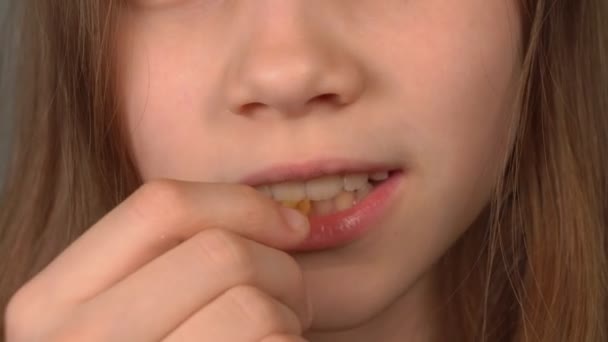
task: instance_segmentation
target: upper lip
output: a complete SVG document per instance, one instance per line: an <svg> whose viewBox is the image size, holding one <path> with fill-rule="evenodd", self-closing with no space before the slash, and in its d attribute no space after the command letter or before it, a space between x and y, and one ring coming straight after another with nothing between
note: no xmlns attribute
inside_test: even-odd
<svg viewBox="0 0 608 342"><path fill-rule="evenodd" d="M347 159L326 159L324 160L314 160L292 163L276 164L261 170L256 171L242 178L239 183L254 186L291 181L302 181L326 175L330 175L348 173L370 173L384 171L390 171L398 169L399 165L371 161Z"/></svg>

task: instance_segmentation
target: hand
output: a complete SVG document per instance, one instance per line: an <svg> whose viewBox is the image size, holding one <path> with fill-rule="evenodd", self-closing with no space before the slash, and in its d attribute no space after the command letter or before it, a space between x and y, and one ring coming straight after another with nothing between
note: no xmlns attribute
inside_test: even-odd
<svg viewBox="0 0 608 342"><path fill-rule="evenodd" d="M283 208L251 187L240 185L197 183L163 180L146 184L94 225L41 272L21 288L12 298L6 312L7 342L34 341L240 341L286 342L304 341L300 336L309 326L312 319L300 268L293 258L279 249L288 249L304 239L309 231L305 216ZM292 217L292 221L298 229L290 228L287 217Z"/></svg>

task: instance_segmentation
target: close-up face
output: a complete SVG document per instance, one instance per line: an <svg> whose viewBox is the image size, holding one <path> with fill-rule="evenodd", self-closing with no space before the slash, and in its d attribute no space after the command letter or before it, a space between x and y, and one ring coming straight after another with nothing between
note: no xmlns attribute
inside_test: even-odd
<svg viewBox="0 0 608 342"><path fill-rule="evenodd" d="M119 44L120 97L136 162L143 179L171 178L190 181L239 183L250 180L258 186L275 184L263 181L263 171L282 166L314 169L333 170L336 177L391 170L384 194L375 194L374 203L366 203L377 215L367 223L365 230L347 243L293 254L302 268L315 313L313 329L346 329L365 323L411 292L452 244L467 230L487 205L504 158L520 64L521 24L516 0L306 0L209 1L205 0L131 0L121 17ZM298 179L305 188L307 179Z"/></svg>

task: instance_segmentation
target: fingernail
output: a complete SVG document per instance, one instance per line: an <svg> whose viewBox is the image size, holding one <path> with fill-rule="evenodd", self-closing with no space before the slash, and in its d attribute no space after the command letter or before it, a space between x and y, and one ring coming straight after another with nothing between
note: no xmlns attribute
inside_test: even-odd
<svg viewBox="0 0 608 342"><path fill-rule="evenodd" d="M293 230L299 232L308 232L309 228L309 222L307 218L301 213L297 210L290 208L285 207L281 207L281 212L289 227Z"/></svg>

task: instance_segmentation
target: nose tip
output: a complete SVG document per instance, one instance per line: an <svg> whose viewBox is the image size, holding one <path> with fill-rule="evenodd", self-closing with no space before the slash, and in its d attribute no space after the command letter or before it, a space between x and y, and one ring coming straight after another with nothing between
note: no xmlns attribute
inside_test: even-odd
<svg viewBox="0 0 608 342"><path fill-rule="evenodd" d="M356 80L345 72L341 72L338 67L330 67L328 61L320 60L303 60L297 57L285 56L281 59L275 57L257 61L256 65L250 64L240 71L240 75L232 90L230 101L231 112L245 114L263 108L270 108L278 112L294 114L306 112L308 108L318 103L336 106L344 105L353 101L359 90L360 86Z"/></svg>
<svg viewBox="0 0 608 342"><path fill-rule="evenodd" d="M309 39L299 39L292 35L287 37L277 35L265 38L265 44L250 43L246 50L240 49L240 53L229 62L227 96L227 107L232 113L249 115L258 111L270 110L284 114L303 114L316 105L342 106L355 101L363 89L363 79L358 66L352 57L346 54L338 45Z"/></svg>

